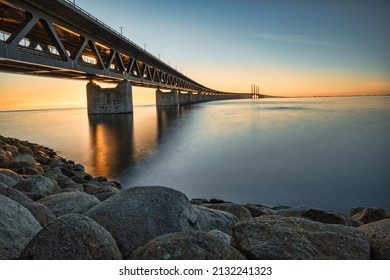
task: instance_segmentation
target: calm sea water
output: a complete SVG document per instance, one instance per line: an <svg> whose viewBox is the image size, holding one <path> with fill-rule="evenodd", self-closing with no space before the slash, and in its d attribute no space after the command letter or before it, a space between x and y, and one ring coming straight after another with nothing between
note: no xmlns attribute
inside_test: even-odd
<svg viewBox="0 0 390 280"><path fill-rule="evenodd" d="M271 205L307 205L344 212L354 206L372 206L390 209L390 97L352 97L348 98L315 98L246 100L213 102L181 107L158 109L154 106L139 106L134 108L134 114L122 115L88 116L85 109L0 112L0 135L19 138L51 147L67 158L83 164L90 173L120 180L125 187L141 185L166 185L182 191L190 198L218 198L243 203L253 202Z"/></svg>

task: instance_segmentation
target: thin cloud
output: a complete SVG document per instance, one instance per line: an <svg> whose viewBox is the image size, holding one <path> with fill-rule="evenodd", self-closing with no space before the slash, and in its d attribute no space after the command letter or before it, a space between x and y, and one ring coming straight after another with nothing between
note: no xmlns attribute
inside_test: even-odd
<svg viewBox="0 0 390 280"><path fill-rule="evenodd" d="M331 42L315 40L306 36L296 35L286 35L266 34L255 34L253 37L260 39L271 41L281 42L285 42L302 44L306 44L323 46L334 47L338 47L339 45L335 43Z"/></svg>

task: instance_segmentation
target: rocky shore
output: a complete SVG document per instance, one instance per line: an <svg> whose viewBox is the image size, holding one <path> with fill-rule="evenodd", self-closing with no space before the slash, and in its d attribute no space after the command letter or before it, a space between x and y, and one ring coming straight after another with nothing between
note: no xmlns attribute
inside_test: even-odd
<svg viewBox="0 0 390 280"><path fill-rule="evenodd" d="M117 181L109 181L106 177L89 175L83 166L60 156L53 150L40 145L0 136L0 259L6 260L25 259L91 259L182 259L186 260L197 259L219 260L224 259L294 259L298 260L313 259L390 259L390 218L384 209L357 207L352 209L346 214L317 209L309 206L293 207L274 207L257 204L240 205L215 199L190 199L184 194L171 188L159 186L124 188Z"/></svg>

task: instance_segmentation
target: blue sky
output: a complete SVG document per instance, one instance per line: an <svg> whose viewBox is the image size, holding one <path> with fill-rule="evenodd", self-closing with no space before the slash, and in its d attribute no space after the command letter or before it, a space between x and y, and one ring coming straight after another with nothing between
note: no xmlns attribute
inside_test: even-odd
<svg viewBox="0 0 390 280"><path fill-rule="evenodd" d="M143 0L118 1L76 0L76 4L92 14L118 31L123 27L123 34L143 48L146 43L146 49L174 67L206 86L220 90L233 91L250 91L252 82L258 84L263 93L284 96L369 94L390 92L390 0L374 0L370 1L354 0L327 1L285 0L214 0L182 1L167 0L163 1ZM11 76L0 74L0 81L12 80ZM77 85L84 91L86 86Z"/></svg>

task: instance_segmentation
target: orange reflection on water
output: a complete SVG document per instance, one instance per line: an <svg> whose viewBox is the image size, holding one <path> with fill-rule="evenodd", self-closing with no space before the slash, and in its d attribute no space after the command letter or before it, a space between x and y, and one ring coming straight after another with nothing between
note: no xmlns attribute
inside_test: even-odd
<svg viewBox="0 0 390 280"><path fill-rule="evenodd" d="M108 127L101 123L98 123L95 128L94 133L95 134L93 138L94 141L93 164L96 174L109 174L109 160L110 156L109 155L113 154L114 143L109 143L109 139L110 132Z"/></svg>
<svg viewBox="0 0 390 280"><path fill-rule="evenodd" d="M90 139L91 143L93 172L97 175L104 175L112 179L116 178L125 171L128 167L133 165L139 161L148 157L155 150L157 143L158 131L155 108L154 111L148 111L137 114L135 122L133 114L103 115L93 115L89 116L90 134Z"/></svg>

